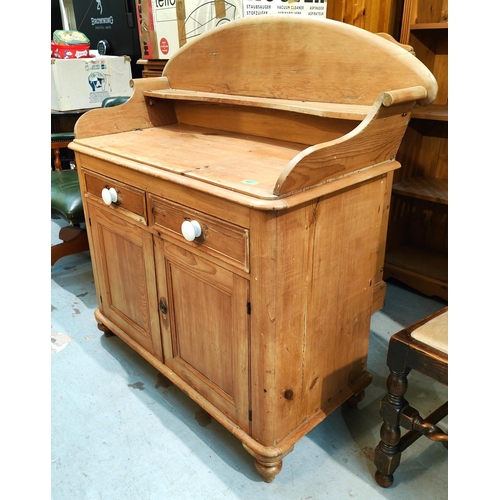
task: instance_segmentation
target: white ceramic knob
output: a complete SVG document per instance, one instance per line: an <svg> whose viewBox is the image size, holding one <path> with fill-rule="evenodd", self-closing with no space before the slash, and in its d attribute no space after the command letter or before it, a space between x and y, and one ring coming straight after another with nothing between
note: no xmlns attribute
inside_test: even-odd
<svg viewBox="0 0 500 500"><path fill-rule="evenodd" d="M190 221L186 220L181 224L181 231L184 237L188 241L193 241L197 237L199 237L202 233L201 226L198 221L194 220Z"/></svg>
<svg viewBox="0 0 500 500"><path fill-rule="evenodd" d="M106 205L110 205L118 200L117 191L113 188L104 188L102 191L102 199L103 201Z"/></svg>

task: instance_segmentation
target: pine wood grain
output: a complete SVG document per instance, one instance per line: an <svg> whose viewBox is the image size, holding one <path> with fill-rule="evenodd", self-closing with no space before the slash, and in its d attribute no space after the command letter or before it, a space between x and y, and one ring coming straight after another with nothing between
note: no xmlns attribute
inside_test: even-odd
<svg viewBox="0 0 500 500"><path fill-rule="evenodd" d="M243 442L265 481L272 481L296 442L344 402L359 400L372 377L366 370L370 319L375 289L379 290L381 241L385 236L389 190L393 171L401 165L394 159L416 102L431 103L436 95L435 80L418 60L397 43L345 24L324 20L300 20L287 16L233 21L183 46L166 65L162 77L135 83L134 96L124 105L108 112L87 112L72 144L79 166L99 303L96 318L103 328L111 329ZM124 203L107 206L97 195L103 178L121 183ZM198 217L204 233L193 241L184 241L180 225ZM282 51L283 41L292 37L302 42ZM266 51L255 51L256 41L265 43Z"/></svg>

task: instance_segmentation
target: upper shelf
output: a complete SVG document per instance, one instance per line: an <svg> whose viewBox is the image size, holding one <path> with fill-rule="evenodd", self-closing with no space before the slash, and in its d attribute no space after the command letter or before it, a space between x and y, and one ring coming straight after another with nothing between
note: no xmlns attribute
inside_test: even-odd
<svg viewBox="0 0 500 500"><path fill-rule="evenodd" d="M445 22L425 23L421 23L411 24L410 26L410 30L418 30L439 29L447 29L448 27L448 23L447 21Z"/></svg>
<svg viewBox="0 0 500 500"><path fill-rule="evenodd" d="M448 121L448 105L433 105L421 107L417 105L414 109L412 114L412 118L425 119L429 119L439 121Z"/></svg>
<svg viewBox="0 0 500 500"><path fill-rule="evenodd" d="M295 197L316 188L331 192L354 182L385 174L398 167L395 157L415 103L430 104L436 99L438 84L427 66L400 44L356 27L331 20L316 20L277 15L240 19L210 31L180 49L165 66L161 77L133 80L134 95L124 104L110 109L95 109L83 116L75 127L74 150L103 159L116 158L131 168L152 170L181 182L192 178L205 189L214 188L272 201ZM283 40L301 40L283 51ZM267 50L255 51L256 41Z"/></svg>
<svg viewBox="0 0 500 500"><path fill-rule="evenodd" d="M393 193L429 201L442 204L448 204L448 180L421 176L418 176L405 179L393 185Z"/></svg>
<svg viewBox="0 0 500 500"><path fill-rule="evenodd" d="M371 105L344 104L323 102L316 102L271 98L255 97L217 93L194 91L179 89L162 89L160 90L148 90L144 91L144 96L155 98L202 102L264 108L296 112L306 114L328 118L335 118L361 121L366 117L372 108Z"/></svg>

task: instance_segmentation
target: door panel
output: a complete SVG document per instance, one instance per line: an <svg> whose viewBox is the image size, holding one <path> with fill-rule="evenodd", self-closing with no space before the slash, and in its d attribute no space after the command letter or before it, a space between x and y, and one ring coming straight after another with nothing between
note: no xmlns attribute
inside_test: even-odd
<svg viewBox="0 0 500 500"><path fill-rule="evenodd" d="M91 228L93 250L93 257L96 266L100 267L99 294L100 308L105 316L112 321L143 347L160 360L163 360L157 305L152 236L136 225L114 215L109 210L98 206L89 201L88 205Z"/></svg>
<svg viewBox="0 0 500 500"><path fill-rule="evenodd" d="M249 384L248 365L249 320L247 308L249 281L187 250L158 238L155 242L158 271L158 288L160 295L169 303L161 321L165 363L179 376L244 430L249 431Z"/></svg>

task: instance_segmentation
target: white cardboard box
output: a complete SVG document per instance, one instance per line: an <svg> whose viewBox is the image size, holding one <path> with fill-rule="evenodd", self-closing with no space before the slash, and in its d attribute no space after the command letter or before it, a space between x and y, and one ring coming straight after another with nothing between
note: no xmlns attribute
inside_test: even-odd
<svg viewBox="0 0 500 500"><path fill-rule="evenodd" d="M51 110L64 111L87 109L100 107L104 98L114 96L132 96L132 89L130 83L132 78L130 60L129 56L99 56L90 58L70 59L51 59Z"/></svg>
<svg viewBox="0 0 500 500"><path fill-rule="evenodd" d="M141 46L141 54L144 59L170 59L181 47L201 34L223 24L242 17L242 0L135 0L137 13L139 35Z"/></svg>

